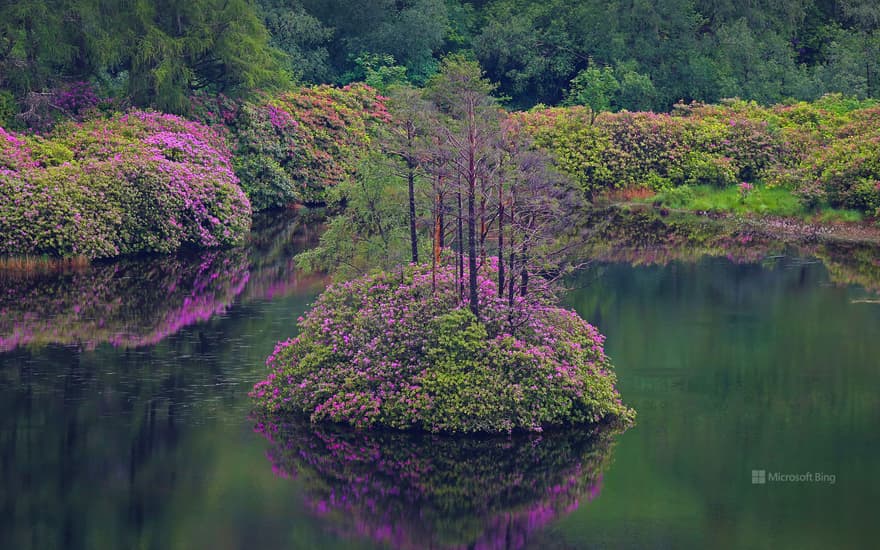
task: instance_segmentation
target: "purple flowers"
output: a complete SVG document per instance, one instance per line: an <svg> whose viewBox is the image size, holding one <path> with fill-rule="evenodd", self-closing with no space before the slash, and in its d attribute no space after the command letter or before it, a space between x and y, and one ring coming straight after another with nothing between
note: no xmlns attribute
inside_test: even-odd
<svg viewBox="0 0 880 550"><path fill-rule="evenodd" d="M0 130L0 253L101 257L144 251L169 252L187 244L208 247L228 245L242 240L250 226L251 207L234 174L223 137L205 126L175 116L149 112L135 111L117 116L61 125L44 137L25 138Z"/></svg>
<svg viewBox="0 0 880 550"><path fill-rule="evenodd" d="M305 414L314 421L342 422L358 427L381 426L442 432L509 432L515 430L539 431L545 427L598 422L611 418L630 419L634 412L619 403L614 374L602 348L603 336L573 312L552 305L539 293L517 298L511 307L495 286L494 262L489 261L480 269L479 288L482 317L478 322L459 298L453 266L441 267L436 275L436 287L433 291L430 267L409 265L394 273L383 273L328 287L299 325L299 337L279 345L267 361L273 375L256 385L252 394L259 408L268 412Z"/></svg>

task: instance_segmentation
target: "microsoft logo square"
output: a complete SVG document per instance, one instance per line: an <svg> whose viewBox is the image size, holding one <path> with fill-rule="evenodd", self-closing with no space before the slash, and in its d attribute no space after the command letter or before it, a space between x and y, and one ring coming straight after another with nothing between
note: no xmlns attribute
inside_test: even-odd
<svg viewBox="0 0 880 550"><path fill-rule="evenodd" d="M751 476L752 484L766 484L766 470L751 470Z"/></svg>

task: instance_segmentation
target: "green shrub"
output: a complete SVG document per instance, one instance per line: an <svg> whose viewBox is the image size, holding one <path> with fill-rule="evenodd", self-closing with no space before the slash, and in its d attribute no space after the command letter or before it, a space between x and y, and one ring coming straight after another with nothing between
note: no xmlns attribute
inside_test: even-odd
<svg viewBox="0 0 880 550"><path fill-rule="evenodd" d="M685 208L694 200L695 196L693 189L687 185L682 185L682 186L671 188L658 195L654 200L665 206L672 208Z"/></svg>
<svg viewBox="0 0 880 550"><path fill-rule="evenodd" d="M311 420L344 423L358 427L379 426L440 432L506 432L631 418L633 414L619 399L611 365L602 348L603 336L574 313L545 303L539 294L516 298L513 306L497 291L494 258L485 263L478 281L482 314L479 321L459 298L454 266L443 266L434 274L429 266L410 266L397 273L381 273L328 287L305 318L300 320L300 336L278 345L267 361L271 372L266 380L257 384L252 394L259 409L269 414L288 413L307 415Z"/></svg>
<svg viewBox="0 0 880 550"><path fill-rule="evenodd" d="M681 165L670 170L670 178L676 185L684 185L697 186L706 185L718 188L724 188L734 185L738 182L735 168L731 159L724 157L720 158L704 152L695 152L686 155Z"/></svg>
<svg viewBox="0 0 880 550"><path fill-rule="evenodd" d="M645 177L644 184L650 190L660 193L668 191L674 187L674 183L670 178L662 176L654 172L651 172Z"/></svg>
<svg viewBox="0 0 880 550"><path fill-rule="evenodd" d="M819 179L822 183L829 202L832 206L855 209L871 213L880 205L880 131L877 136L867 140L863 135L838 141L815 158L816 167L819 172Z"/></svg>
<svg viewBox="0 0 880 550"><path fill-rule="evenodd" d="M0 255L44 254L66 256L106 257L139 252L170 252L187 245L204 247L223 246L239 242L250 228L251 207L238 185L223 138L204 126L170 115L136 111L58 127L48 136L31 138L10 134L0 129Z"/></svg>

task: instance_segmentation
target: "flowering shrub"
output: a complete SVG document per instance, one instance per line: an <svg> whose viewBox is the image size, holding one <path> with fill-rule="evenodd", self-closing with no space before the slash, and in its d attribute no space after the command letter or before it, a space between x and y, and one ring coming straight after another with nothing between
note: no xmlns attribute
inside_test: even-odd
<svg viewBox="0 0 880 550"><path fill-rule="evenodd" d="M81 81L69 83L59 88L53 90L53 105L69 116L74 116L82 114L91 109L97 107L102 100L91 83Z"/></svg>
<svg viewBox="0 0 880 550"><path fill-rule="evenodd" d="M538 531L600 495L603 473L610 463L616 429L604 426L596 430L579 429L542 436L533 434L510 438L461 438L381 431L353 430L270 417L259 419L255 429L271 442L267 455L277 476L281 478L298 478L305 486L305 507L344 537L371 539L381 546L394 548L505 549L526 547Z"/></svg>
<svg viewBox="0 0 880 550"><path fill-rule="evenodd" d="M172 115L135 111L130 113L62 125L46 136L28 138L7 133L0 134L0 253L103 257L145 251L166 253L186 245L207 247L228 245L240 241L250 227L250 203L238 185L223 138L204 126Z"/></svg>
<svg viewBox="0 0 880 550"><path fill-rule="evenodd" d="M620 402L611 365L602 348L603 336L575 313L549 304L536 295L517 298L511 308L497 290L494 261L482 267L478 283L482 319L478 321L458 296L454 266L440 267L434 280L430 267L410 266L397 273L382 273L328 287L299 325L300 335L279 345L266 362L272 373L251 392L259 409L272 413L304 413L313 421L342 422L358 427L380 426L438 432L508 432L514 430L540 430L547 427L596 422L611 418L630 419L634 413Z"/></svg>
<svg viewBox="0 0 880 550"><path fill-rule="evenodd" d="M325 85L305 88L275 96L265 96L253 102L236 102L224 97L209 100L199 97L195 102L195 116L208 124L229 126L231 141L234 145L234 164L236 172L256 210L284 206L294 203L321 203L324 199L324 191L350 177L360 157L370 142L373 124L390 120L382 99L372 88L360 83L340 88Z"/></svg>
<svg viewBox="0 0 880 550"><path fill-rule="evenodd" d="M813 156L813 167L817 176L831 205L861 210L873 214L880 205L880 131L876 131L870 136L861 135L837 141Z"/></svg>
<svg viewBox="0 0 880 550"><path fill-rule="evenodd" d="M831 94L812 103L803 102L765 107L752 102L733 100L714 105L696 103L677 106L671 114L637 113L602 113L592 125L588 112L580 107L556 108L514 114L539 146L552 152L560 168L572 176L586 194L592 196L623 188L645 187L667 193L670 187L706 185L728 188L742 181L756 181L788 189L802 197L806 205L812 207L822 205L858 209L871 215L880 207L880 168L876 162L880 155L880 108L870 101L862 102Z"/></svg>
<svg viewBox="0 0 880 550"><path fill-rule="evenodd" d="M670 170L682 163L684 128L679 121L668 116L651 113L603 113L591 124L589 110L577 107L555 108L513 115L534 138L537 145L552 151L561 169L571 175L587 194L594 195L605 190L632 187L646 184L649 177L667 178Z"/></svg>

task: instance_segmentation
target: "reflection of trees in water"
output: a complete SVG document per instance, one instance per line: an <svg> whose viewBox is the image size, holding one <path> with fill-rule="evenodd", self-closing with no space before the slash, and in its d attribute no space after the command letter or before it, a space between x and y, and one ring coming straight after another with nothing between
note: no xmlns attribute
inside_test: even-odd
<svg viewBox="0 0 880 550"><path fill-rule="evenodd" d="M825 246L816 251L815 255L823 261L827 268L832 281L837 284L854 284L859 285L875 293L880 292L880 251L874 246L842 243L834 246Z"/></svg>
<svg viewBox="0 0 880 550"><path fill-rule="evenodd" d="M217 455L232 455L250 402L243 398L262 370L263 361L281 334L264 310L272 305L246 304L221 321L187 328L156 345L139 349L99 346L92 352L68 346L21 347L0 356L0 548L70 548L203 547L167 542L193 526L212 490L233 485L247 476L247 470L226 472L217 480L209 473L218 469ZM302 313L315 292L282 302L292 319Z"/></svg>
<svg viewBox="0 0 880 550"><path fill-rule="evenodd" d="M6 278L0 302L0 351L10 350L20 345L45 343L76 344L91 349L104 342L121 347L135 347L153 344L186 326L224 312L248 282L249 274L243 249L204 253L195 258L169 257L143 261L126 261L95 265L79 271L47 276L27 275Z"/></svg>
<svg viewBox="0 0 880 550"><path fill-rule="evenodd" d="M634 266L651 265L664 266L673 262L694 263L707 256L724 257L737 264L760 263L769 258L781 255L803 258L818 258L825 262L831 282L840 285L858 284L873 292L880 292L880 249L876 243L876 233L856 226L816 226L795 220L754 218L736 219L673 214L666 216L649 207L628 209L613 206L606 208L597 208L584 213L584 230L576 254L599 261L627 263Z"/></svg>
<svg viewBox="0 0 880 550"><path fill-rule="evenodd" d="M710 248L678 243L658 244L642 247L624 246L601 250L593 250L592 258L597 261L624 263L634 266L665 266L673 262L695 263L706 257L723 257L736 264L760 264L770 258L785 256L796 258L817 258L825 265L830 281L837 285L859 285L872 292L880 292L880 249L871 244L839 243L827 243L807 245L796 245L789 243L770 241L745 235L717 240Z"/></svg>
<svg viewBox="0 0 880 550"><path fill-rule="evenodd" d="M247 247L138 259L130 259L62 269L59 273L0 271L0 353L22 345L53 343L78 345L90 350L102 342L125 348L152 345L187 326L224 313L240 294L247 300L286 296L321 281L316 277L303 277L292 264L291 257L313 237L312 233L287 212L271 217L260 217Z"/></svg>
<svg viewBox="0 0 880 550"><path fill-rule="evenodd" d="M359 431L315 425L296 420L260 419L255 429L273 442L267 454L274 472L281 477L297 477L306 485L306 506L343 536L370 538L379 543L398 548L521 548L543 527L596 497L601 489L602 471L609 465L614 438L620 428L606 426L506 438L461 438L393 432Z"/></svg>
<svg viewBox="0 0 880 550"><path fill-rule="evenodd" d="M88 353L50 345L35 353L23 348L3 355L0 386L4 388L0 402L0 491L0 539L16 547L88 547L87 541L106 540L113 547L135 547L139 536L159 517L177 477L185 474L174 467L185 418L192 415L198 397L190 388L212 388L225 377L216 358L195 355L202 343L173 338L169 349L147 352L106 349ZM224 348L221 340L216 342L218 352ZM172 360L182 355L190 359Z"/></svg>
<svg viewBox="0 0 880 550"><path fill-rule="evenodd" d="M306 285L319 286L320 278L305 278L287 267L287 254L309 236L284 216L263 228L274 232L263 249L253 244L241 248L71 266L53 274L0 272L0 488L0 547L72 548L141 546L170 547L167 516L174 505L196 510L204 496L203 473L212 463L189 458L202 452L194 424L209 423L215 432L221 429L216 417L238 426L242 413L240 398L253 383L253 367L260 364L279 336L272 334L272 317L251 314L265 305L241 304L225 321L183 330L186 326L222 313L232 304L262 299L263 293L252 289L255 282L300 295L290 315L302 311L315 292L304 292Z"/></svg>

